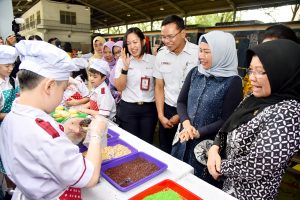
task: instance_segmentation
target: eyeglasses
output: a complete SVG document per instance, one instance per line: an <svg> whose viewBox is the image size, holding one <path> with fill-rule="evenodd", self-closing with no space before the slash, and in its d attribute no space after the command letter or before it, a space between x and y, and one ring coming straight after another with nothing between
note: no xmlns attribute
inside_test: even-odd
<svg viewBox="0 0 300 200"><path fill-rule="evenodd" d="M160 36L161 40L165 41L168 40L169 41L174 39L178 34L182 32L182 30L180 30L177 34L173 35L164 36Z"/></svg>
<svg viewBox="0 0 300 200"><path fill-rule="evenodd" d="M260 71L248 70L247 73L249 76L252 75L257 76L255 77L260 77L266 74L268 74L264 71Z"/></svg>

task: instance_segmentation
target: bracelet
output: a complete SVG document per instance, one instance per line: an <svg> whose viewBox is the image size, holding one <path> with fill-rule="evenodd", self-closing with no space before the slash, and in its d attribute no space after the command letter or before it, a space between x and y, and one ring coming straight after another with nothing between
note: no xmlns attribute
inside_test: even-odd
<svg viewBox="0 0 300 200"><path fill-rule="evenodd" d="M122 67L121 74L126 75L128 74L128 70L124 70Z"/></svg>

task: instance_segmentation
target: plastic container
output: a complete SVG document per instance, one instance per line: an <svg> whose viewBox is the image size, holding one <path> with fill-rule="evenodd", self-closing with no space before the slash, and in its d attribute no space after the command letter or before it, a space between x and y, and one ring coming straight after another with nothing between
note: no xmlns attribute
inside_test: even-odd
<svg viewBox="0 0 300 200"><path fill-rule="evenodd" d="M102 165L109 163L115 160L121 159L122 158L127 157L133 154L135 154L139 151L124 141L120 139L118 139L116 140L108 141L107 146L115 146L119 144L124 146L128 148L131 152L131 153L117 158L109 159L111 160L106 160L102 161Z"/></svg>
<svg viewBox="0 0 300 200"><path fill-rule="evenodd" d="M156 184L137 194L129 199L130 200L141 200L146 197L154 194L164 190L166 189L170 189L176 192L185 200L201 200L203 199L199 197L185 188L173 181L168 179L166 179Z"/></svg>
<svg viewBox="0 0 300 200"><path fill-rule="evenodd" d="M122 145L128 148L131 152L131 153L120 157L107 160L103 160L102 163L102 165L106 164L115 160L130 156L130 155L135 154L139 151L124 141L120 139L116 139L116 140L109 141L107 142L107 146L114 146L118 144ZM80 144L79 147L81 153L86 152L88 148L82 144Z"/></svg>
<svg viewBox="0 0 300 200"><path fill-rule="evenodd" d="M107 138L107 140L110 141L117 140L119 138L119 134L112 130L108 128L107 135L108 133Z"/></svg>
<svg viewBox="0 0 300 200"><path fill-rule="evenodd" d="M130 190L144 183L153 178L161 173L165 170L166 170L168 166L164 163L149 155L143 152L139 152L123 158L118 159L107 164L101 167L101 175L109 182L115 187L119 190L125 192ZM136 182L131 184L131 185L124 187L123 187L119 185L107 175L105 174L106 170L111 169L109 168L115 167L119 165L135 159L139 157L141 157L152 163L153 163L159 167L159 170L155 172L148 176L147 176Z"/></svg>

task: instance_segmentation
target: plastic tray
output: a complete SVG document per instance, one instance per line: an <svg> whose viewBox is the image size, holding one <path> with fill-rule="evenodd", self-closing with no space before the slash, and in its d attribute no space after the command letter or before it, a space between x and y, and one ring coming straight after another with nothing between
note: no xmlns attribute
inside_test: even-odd
<svg viewBox="0 0 300 200"><path fill-rule="evenodd" d="M118 140L117 139L119 138L119 134L112 130L108 128L108 133L107 131L108 136L111 136L109 137L108 137L108 141Z"/></svg>
<svg viewBox="0 0 300 200"><path fill-rule="evenodd" d="M202 200L201 198L196 195L180 185L173 181L168 179L166 179L156 184L145 190L130 198L129 200L140 200L146 197L159 192L163 190L168 188L176 192L185 200Z"/></svg>
<svg viewBox="0 0 300 200"><path fill-rule="evenodd" d="M120 144L127 147L131 152L130 154L125 155L121 157L115 158L108 160L104 160L102 163L102 165L109 163L115 160L121 159L122 158L127 157L133 154L135 154L139 151L124 141L120 139L116 139L118 140L108 141L107 147L108 146L114 146L118 144Z"/></svg>
<svg viewBox="0 0 300 200"><path fill-rule="evenodd" d="M147 154L143 152L138 152L138 153L130 155L130 156L115 160L101 167L101 175L115 187L119 190L125 192L130 190L140 185L153 178L161 173L165 170L166 170L168 166L164 163ZM109 177L105 174L105 171L111 168L119 165L124 163L135 159L139 157L141 157L147 160L152 163L156 164L160 169L152 174L128 186L124 187L123 187L119 185Z"/></svg>
<svg viewBox="0 0 300 200"><path fill-rule="evenodd" d="M139 151L124 141L120 139L116 139L116 140L109 141L107 142L107 146L114 146L118 144L120 144L127 147L131 152L131 153L120 157L102 161L102 165L106 164L115 160L130 156L130 155L135 154ZM88 148L82 144L80 144L79 147L81 153L87 151Z"/></svg>

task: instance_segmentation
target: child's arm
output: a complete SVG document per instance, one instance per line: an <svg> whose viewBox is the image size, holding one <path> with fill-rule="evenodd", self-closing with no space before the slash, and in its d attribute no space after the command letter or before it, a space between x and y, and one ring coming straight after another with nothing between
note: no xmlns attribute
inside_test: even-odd
<svg viewBox="0 0 300 200"><path fill-rule="evenodd" d="M93 109L83 108L79 108L78 111L81 112L94 116L99 115L99 111L91 110Z"/></svg>
<svg viewBox="0 0 300 200"><path fill-rule="evenodd" d="M70 98L73 100L65 101L65 106L76 106L80 105L85 104L88 102L89 102L89 98L88 97L84 97L84 98L77 100L73 98Z"/></svg>
<svg viewBox="0 0 300 200"><path fill-rule="evenodd" d="M7 114L8 113L0 113L0 121L2 121L5 117Z"/></svg>
<svg viewBox="0 0 300 200"><path fill-rule="evenodd" d="M85 158L89 160L93 163L94 167L94 171L91 179L87 185L85 186L88 187L92 187L96 185L98 183L100 174L102 158L101 157L101 143L102 137L106 134L107 128L107 121L105 118L97 116L91 123L89 127L88 138L89 136L88 146L88 150Z"/></svg>

